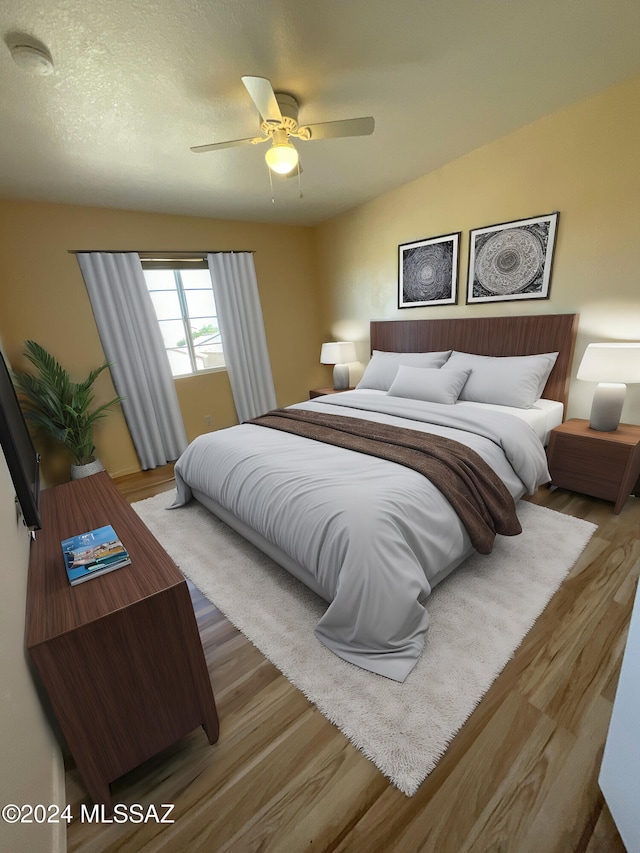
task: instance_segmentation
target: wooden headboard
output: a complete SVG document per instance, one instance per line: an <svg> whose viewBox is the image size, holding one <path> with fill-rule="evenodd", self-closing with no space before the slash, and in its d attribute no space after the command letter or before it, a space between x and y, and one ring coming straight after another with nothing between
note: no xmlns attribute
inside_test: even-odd
<svg viewBox="0 0 640 853"><path fill-rule="evenodd" d="M423 352L453 349L458 351L491 356L528 355L558 351L559 354L542 396L547 399L563 402L566 410L572 363L579 318L579 314L543 314L541 315L486 317L455 319L374 321L370 322L371 350L398 352Z"/></svg>

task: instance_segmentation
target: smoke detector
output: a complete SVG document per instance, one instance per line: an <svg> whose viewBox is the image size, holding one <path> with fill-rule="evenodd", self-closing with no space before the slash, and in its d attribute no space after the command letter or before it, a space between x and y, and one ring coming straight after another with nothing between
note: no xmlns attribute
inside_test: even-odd
<svg viewBox="0 0 640 853"><path fill-rule="evenodd" d="M6 41L12 57L16 64L30 73L41 75L49 75L53 73L54 69L53 59L45 46L28 37L16 34L11 38Z"/></svg>

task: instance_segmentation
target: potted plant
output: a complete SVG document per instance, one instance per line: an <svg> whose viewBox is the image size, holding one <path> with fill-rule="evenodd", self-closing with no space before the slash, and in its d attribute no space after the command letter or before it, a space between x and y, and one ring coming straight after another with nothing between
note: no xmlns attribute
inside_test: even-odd
<svg viewBox="0 0 640 853"><path fill-rule="evenodd" d="M119 396L91 411L94 396L92 387L96 379L109 365L105 364L91 371L85 380L79 383L72 382L68 373L51 354L34 341L25 341L24 354L35 368L35 373L13 372L14 383L23 398L26 419L45 434L54 438L66 446L72 456L71 477L75 479L104 470L102 464L94 456L95 447L93 435L95 423L106 415L108 409L121 400Z"/></svg>

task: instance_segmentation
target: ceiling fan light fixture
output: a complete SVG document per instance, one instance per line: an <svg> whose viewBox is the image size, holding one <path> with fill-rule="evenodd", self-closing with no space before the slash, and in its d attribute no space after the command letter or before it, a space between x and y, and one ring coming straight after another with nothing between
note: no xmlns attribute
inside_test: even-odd
<svg viewBox="0 0 640 853"><path fill-rule="evenodd" d="M274 138L273 146L268 149L265 155L265 159L267 164L270 169L278 174L283 175L289 174L297 165L299 157L297 149L288 140L280 141Z"/></svg>

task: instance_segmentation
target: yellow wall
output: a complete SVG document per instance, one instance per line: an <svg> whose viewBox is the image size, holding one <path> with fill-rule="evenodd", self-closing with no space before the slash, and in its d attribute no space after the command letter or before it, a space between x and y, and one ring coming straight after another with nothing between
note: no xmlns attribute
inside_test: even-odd
<svg viewBox="0 0 640 853"><path fill-rule="evenodd" d="M582 317L573 375L587 343L596 340L640 340L640 170L636 164L640 147L640 77L540 120L315 229L6 200L0 202L0 329L9 357L19 367L23 340L33 338L45 346L78 378L105 360L79 269L70 249L169 251L237 249L256 251L255 262L279 406L306 398L309 388L331 383L331 370L317 363L320 343L332 338L358 341L361 362L368 360L368 326L370 319L463 316L578 311ZM465 305L469 229L547 213L557 210L560 215L549 300ZM397 244L454 231L462 231L458 305L404 310L397 309ZM214 429L236 422L227 374L221 372L177 380L176 385L189 439L206 430L204 416L211 415ZM123 418L118 408L97 429L98 453L112 475L138 470L138 462ZM594 385L573 380L568 416L588 416ZM50 484L67 478L68 459L47 455L46 479ZM640 387L630 385L622 418L640 423ZM97 386L99 401L114 395L106 374ZM361 367L353 370L352 381L357 380Z"/></svg>
<svg viewBox="0 0 640 853"><path fill-rule="evenodd" d="M580 312L580 330L574 363L574 375L587 343L599 340L640 340L640 77L551 115L335 219L316 229L324 296L324 325L337 337L360 341L359 357L368 360L369 319L401 319L540 313ZM465 305L469 229L549 213L558 210L560 214L549 300ZM397 244L461 230L461 243L458 305L397 310ZM572 381L568 416L588 417L595 384ZM640 384L629 386L622 419L640 424Z"/></svg>
<svg viewBox="0 0 640 853"><path fill-rule="evenodd" d="M284 406L307 397L308 390L327 378L318 362L321 340L317 322L319 306L311 229L73 206L0 200L0 256L3 274L0 283L0 332L8 355L16 367L28 366L20 357L24 339L33 338L53 353L77 381L105 360L79 266L69 250L191 251L218 250L255 250L255 263L278 404ZM175 381L189 439L206 430L204 416L212 416L212 428L221 428L237 422L227 372L217 372ZM138 470L139 464L119 406L96 429L97 453L112 475ZM68 479L69 459L47 453L45 471L48 484ZM97 399L103 403L115 394L109 377L104 373L96 385Z"/></svg>
<svg viewBox="0 0 640 853"><path fill-rule="evenodd" d="M79 378L104 358L77 262L67 249L183 251L214 249L253 249L279 406L305 398L310 387L328 384L331 370L318 364L319 345L330 336L360 341L360 359L368 359L368 323L371 318L434 317L577 311L582 315L574 372L587 342L601 339L640 339L640 77L537 122L316 229L275 226L14 201L0 201L0 337L15 367L25 338L33 338L48 348ZM0 533L6 566L0 641L4 689L1 723L6 802L55 802L64 798L61 758L40 709L24 657L23 638L24 605L28 541L16 526L12 489L4 461L0 456ZM464 306L469 229L553 211L561 211L549 301ZM397 311L397 244L453 231L462 231L459 305ZM226 373L215 373L176 382L189 438L204 430L204 415L211 415L216 429L234 423L235 415ZM113 475L139 467L121 414L114 412L97 434L99 454ZM8 849L60 849L65 839L47 836L47 827L0 828L0 847ZM569 415L587 416L594 386L573 381ZM640 423L640 385L630 387L623 417ZM101 401L114 394L107 376L98 388ZM57 476L65 480L65 461Z"/></svg>

